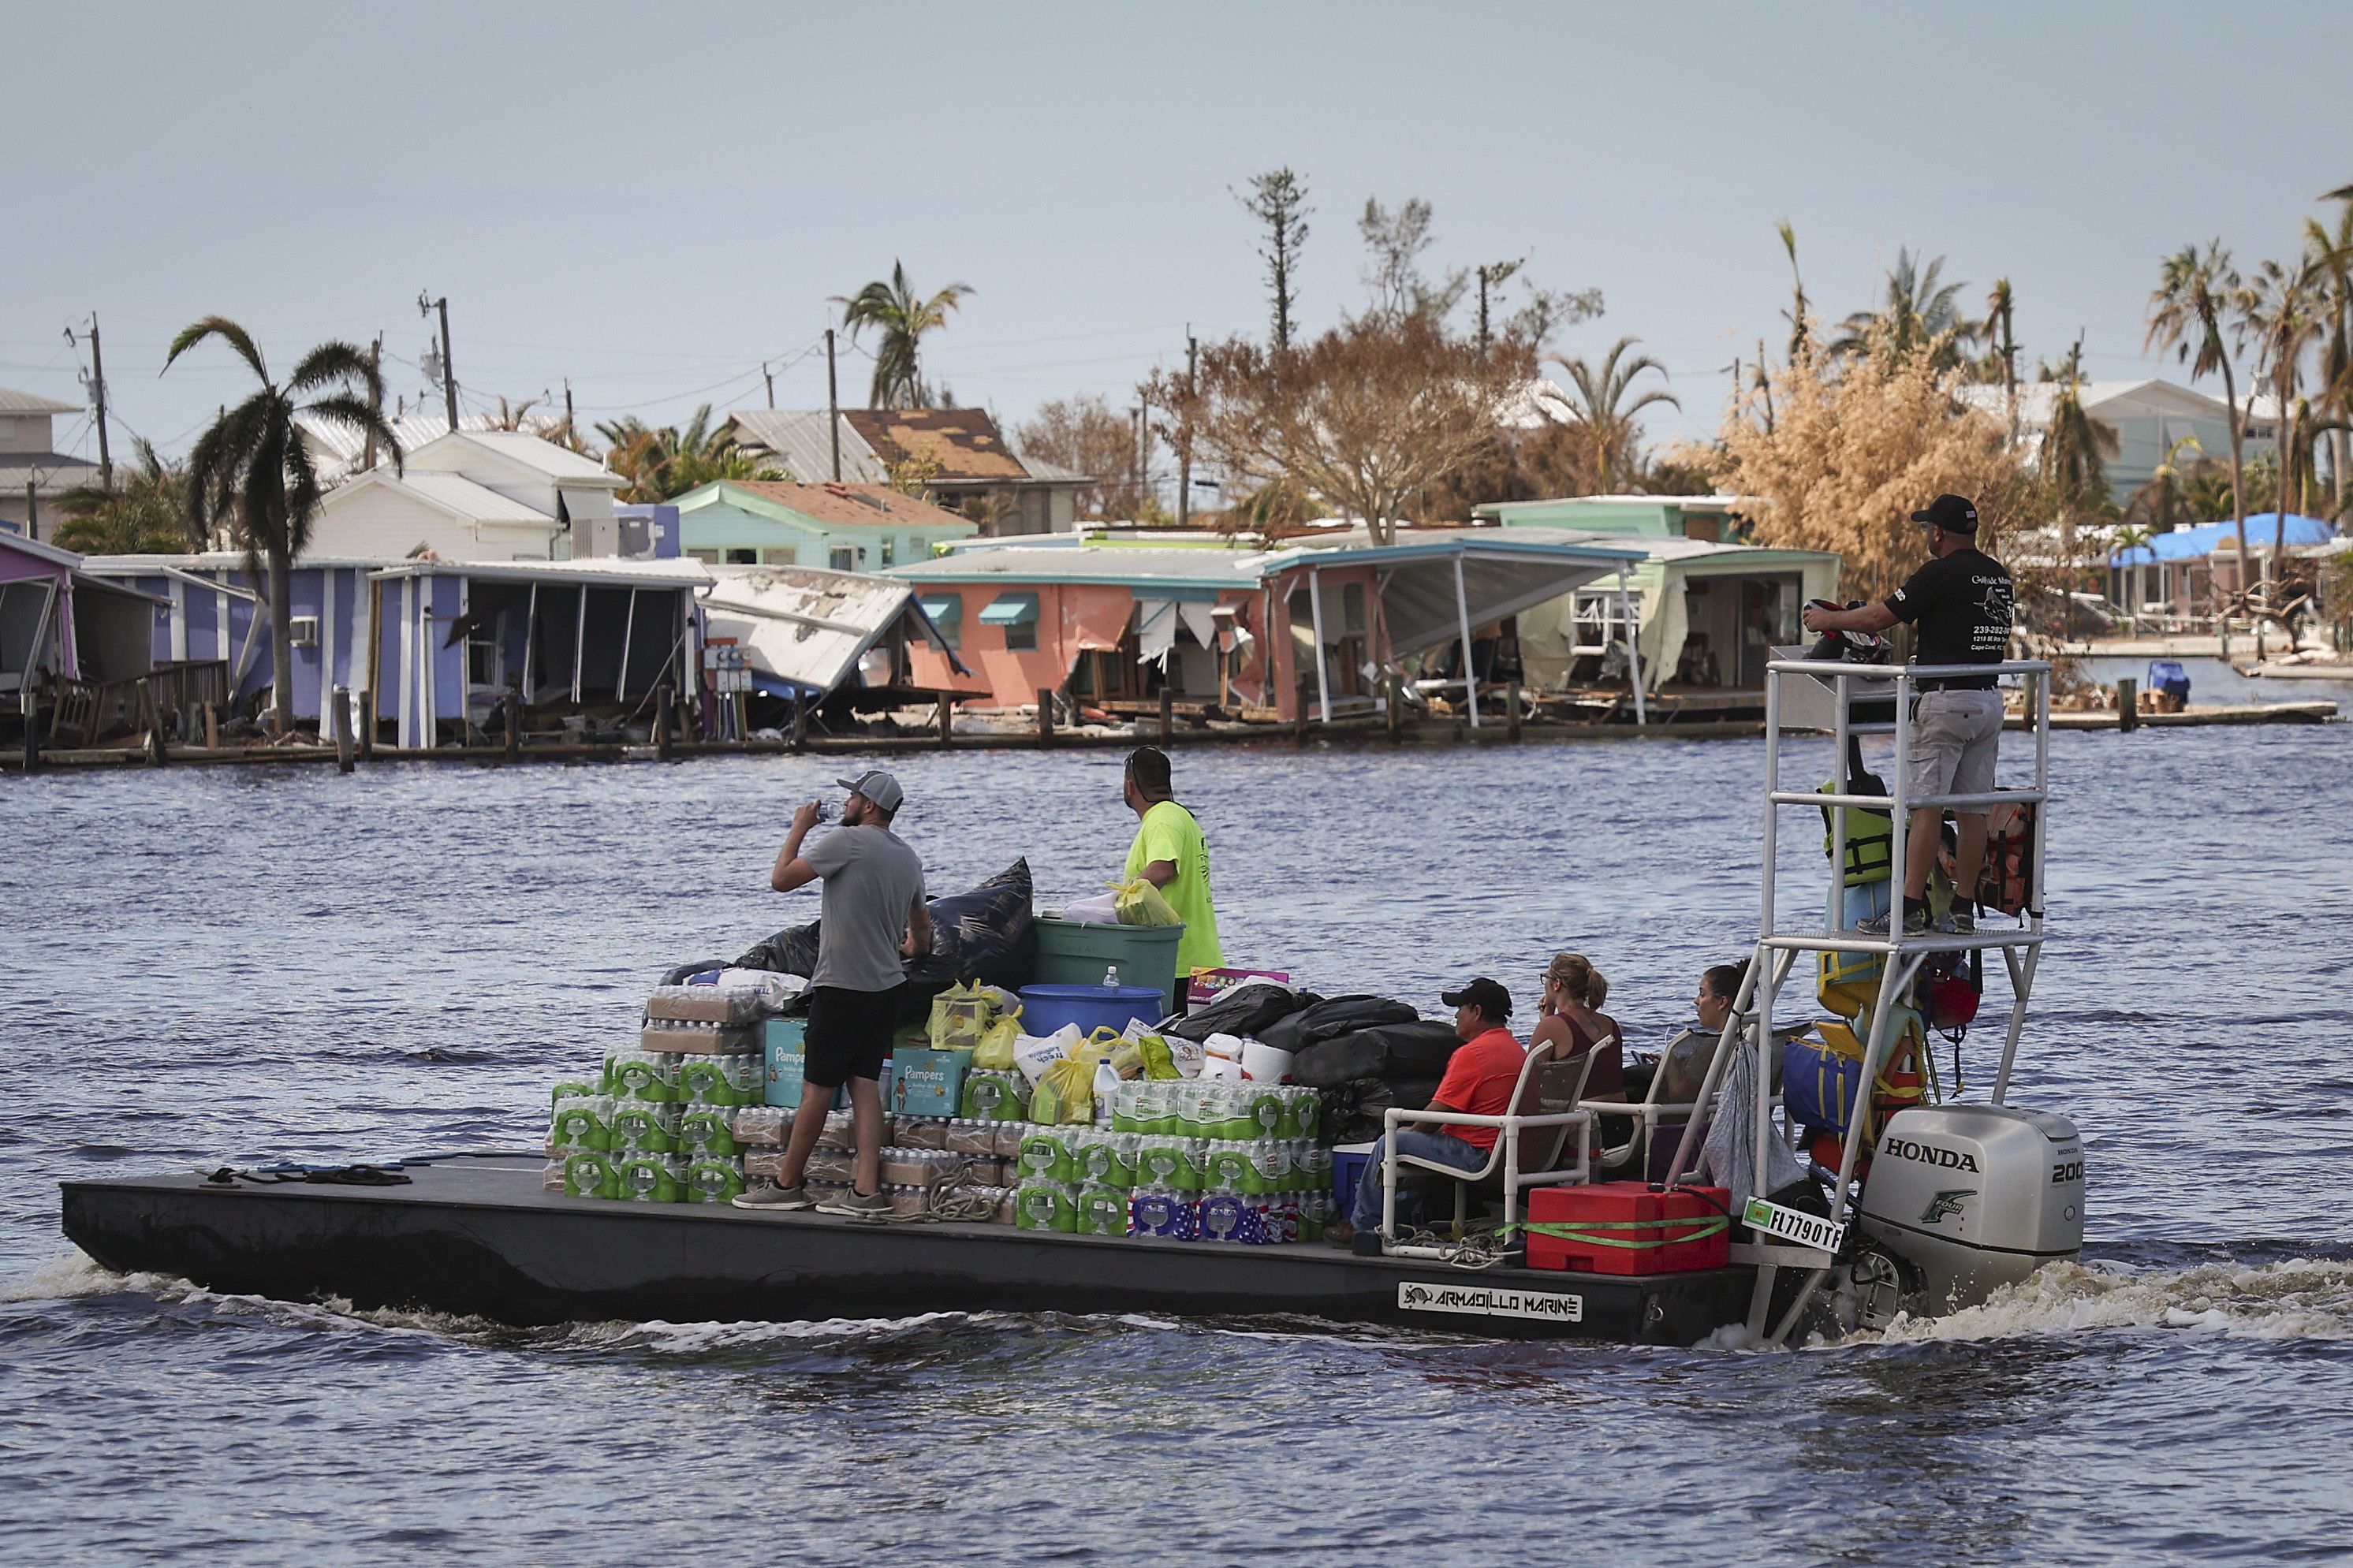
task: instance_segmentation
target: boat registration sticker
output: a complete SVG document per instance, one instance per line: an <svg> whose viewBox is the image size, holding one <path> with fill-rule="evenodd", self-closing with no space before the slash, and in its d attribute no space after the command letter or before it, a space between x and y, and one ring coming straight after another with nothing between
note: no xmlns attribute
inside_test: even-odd
<svg viewBox="0 0 2353 1568"><path fill-rule="evenodd" d="M1831 1220L1770 1203L1763 1198L1750 1197L1743 1210L1743 1223L1754 1231L1821 1251L1836 1253L1843 1244L1845 1226Z"/></svg>
<svg viewBox="0 0 2353 1568"><path fill-rule="evenodd" d="M1478 1286L1437 1285L1406 1281L1398 1285L1398 1304L1401 1310L1581 1323L1583 1317L1583 1298L1579 1295Z"/></svg>

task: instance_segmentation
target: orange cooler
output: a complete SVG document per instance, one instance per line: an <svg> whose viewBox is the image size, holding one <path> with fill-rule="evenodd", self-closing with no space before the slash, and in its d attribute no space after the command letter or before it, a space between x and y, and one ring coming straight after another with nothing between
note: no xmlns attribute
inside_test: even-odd
<svg viewBox="0 0 2353 1568"><path fill-rule="evenodd" d="M1527 1266L1532 1268L1616 1275L1644 1275L1717 1268L1728 1265L1728 1190L1718 1187L1689 1187L1663 1192L1641 1182L1622 1181L1578 1186L1550 1186L1535 1189L1528 1196Z"/></svg>

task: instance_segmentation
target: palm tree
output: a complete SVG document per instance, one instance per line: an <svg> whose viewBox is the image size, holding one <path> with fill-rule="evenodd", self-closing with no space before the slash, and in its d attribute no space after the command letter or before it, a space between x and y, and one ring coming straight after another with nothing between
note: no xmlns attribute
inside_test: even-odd
<svg viewBox="0 0 2353 1568"><path fill-rule="evenodd" d="M2152 471L2150 478L2137 490L2126 507L2126 517L2146 519L2148 526L2144 531L2158 533L2169 532L2188 502L2183 476L2193 464L2185 458L2185 452L2202 456L2202 447L2194 434L2179 437L2170 444L2164 458Z"/></svg>
<svg viewBox="0 0 2353 1568"><path fill-rule="evenodd" d="M712 405L700 405L683 430L676 426L649 427L633 416L596 426L607 442L607 468L632 481L623 498L636 503L659 502L719 480L754 481L784 479L784 471L741 449L723 429L711 426Z"/></svg>
<svg viewBox="0 0 2353 1568"><path fill-rule="evenodd" d="M381 413L382 384L366 352L336 340L316 346L298 363L283 386L270 380L263 357L246 330L224 317L207 316L182 331L170 345L164 369L206 338L220 337L243 359L261 384L259 392L226 411L196 440L187 463L188 516L192 535L203 537L220 525L245 552L248 576L259 581L266 573L272 637L274 731L290 735L293 723L293 660L290 623L290 575L293 561L305 549L322 493L298 416L346 426L375 438L399 468L404 459L396 435Z"/></svg>
<svg viewBox="0 0 2353 1568"><path fill-rule="evenodd" d="M2017 441L2019 423L2016 386L2016 347L2013 330L2014 295L2010 279L1997 279L1988 298L1989 314L1986 323L1989 342L1988 369L1992 370L2005 388L2008 424L2012 445Z"/></svg>
<svg viewBox="0 0 2353 1568"><path fill-rule="evenodd" d="M833 297L833 302L845 306L844 325L854 342L860 330L871 325L881 332L870 392L870 405L878 408L919 408L932 406L932 392L922 378L918 358L922 336L944 325L947 317L973 289L965 284L955 283L926 299L918 299L900 262L895 259L890 281L871 280L854 297Z"/></svg>
<svg viewBox="0 0 2353 1568"><path fill-rule="evenodd" d="M136 440L137 464L128 474L118 474L113 489L96 485L77 486L60 498L60 507L69 519L57 531L55 543L88 554L175 553L203 548L204 540L190 526L185 468L165 464L144 437Z"/></svg>
<svg viewBox="0 0 2353 1568"><path fill-rule="evenodd" d="M2193 243L2162 261L2159 287L2150 296L2145 348L2176 352L2177 361L2189 363L2193 384L2201 374L2219 370L2224 382L2230 440L2230 468L2238 576L2242 593L2248 587L2248 561L2244 537L2245 497L2242 423L2236 400L2233 367L2224 335L2225 319L2242 289L2230 254L2216 238L2201 256Z"/></svg>
<svg viewBox="0 0 2353 1568"><path fill-rule="evenodd" d="M2324 331L2319 366L2319 424L2330 436L2333 516L2342 517L2348 503L2348 425L2353 421L2353 185L2329 194L2342 204L2334 233L2309 217L2306 225L2306 257L2326 295L2320 312Z"/></svg>
<svg viewBox="0 0 2353 1568"><path fill-rule="evenodd" d="M2109 500L2103 457L2116 454L2119 440L2112 429L2091 420L2080 403L2080 340L2071 349L2040 455L2043 474L2059 500L2058 516L2063 551L2072 557L2079 518L2106 510Z"/></svg>
<svg viewBox="0 0 2353 1568"><path fill-rule="evenodd" d="M1799 358L1806 345L1808 335L1808 304L1798 263L1793 225L1785 217L1776 227L1792 268L1793 302L1791 310L1785 314L1791 323L1789 356L1793 362ZM1760 352L1760 374L1762 371L1762 356Z"/></svg>
<svg viewBox="0 0 2353 1568"><path fill-rule="evenodd" d="M1653 387L1627 402L1632 381L1646 369L1668 376L1663 365L1646 353L1627 360L1625 353L1640 341L1630 336L1617 341L1597 368L1581 360L1555 358L1574 384L1572 429L1578 433L1593 464L1596 493L1612 494L1613 473L1620 465L1630 468L1635 463L1634 441L1640 430L1633 416L1656 403L1680 407L1679 401L1664 388Z"/></svg>
<svg viewBox="0 0 2353 1568"><path fill-rule="evenodd" d="M1855 312L1845 319L1842 335L1830 346L1833 354L1848 354L1882 347L1901 361L1924 353L1933 369L1955 369L1962 356L1962 347L1985 336L1986 323L1970 321L1959 313L1957 300L1966 284L1941 282L1942 257L1918 264L1907 249L1899 248L1899 260L1888 276L1885 303L1877 310Z"/></svg>
<svg viewBox="0 0 2353 1568"><path fill-rule="evenodd" d="M2303 422L2297 414L2302 357L2322 331L2314 268L2309 259L2288 266L2266 259L2239 298L2241 333L2256 348L2258 374L2269 373L2277 402L2274 439L2279 459L2279 500L2274 507L2275 545L2267 570L2276 577L2284 559L2285 522L2292 479L2309 467L2302 450Z"/></svg>

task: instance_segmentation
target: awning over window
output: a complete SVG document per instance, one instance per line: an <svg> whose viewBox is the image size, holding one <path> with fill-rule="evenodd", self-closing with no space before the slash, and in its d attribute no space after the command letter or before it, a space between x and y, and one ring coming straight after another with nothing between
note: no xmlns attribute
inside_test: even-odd
<svg viewBox="0 0 2353 1568"><path fill-rule="evenodd" d="M963 600L960 595L923 595L920 601L924 613L936 625L944 626L960 622Z"/></svg>
<svg viewBox="0 0 2353 1568"><path fill-rule="evenodd" d="M999 595L982 610L979 618L982 624L995 626L1031 625L1038 620L1039 600L1035 593L1009 593Z"/></svg>

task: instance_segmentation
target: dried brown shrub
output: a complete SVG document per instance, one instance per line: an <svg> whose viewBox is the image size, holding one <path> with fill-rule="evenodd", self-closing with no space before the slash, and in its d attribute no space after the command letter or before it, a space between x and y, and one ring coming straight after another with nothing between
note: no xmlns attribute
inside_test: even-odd
<svg viewBox="0 0 2353 1568"><path fill-rule="evenodd" d="M1944 491L1970 497L1979 507L1981 545L1997 554L2003 536L2047 524L2052 513L2045 488L2009 446L2003 423L1956 401L1957 373L1936 373L1923 357L1873 353L1837 360L1810 346L1769 377L1770 421L1766 418L1767 389L1746 389L1725 417L1718 446L1702 454L1683 454L1703 463L1721 489L1752 499L1745 510L1759 544L1834 552L1841 557L1841 593L1880 598L1898 586L1924 558L1920 536L1909 515Z"/></svg>

